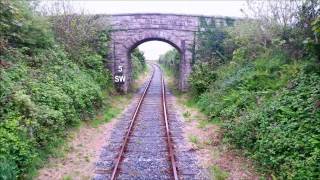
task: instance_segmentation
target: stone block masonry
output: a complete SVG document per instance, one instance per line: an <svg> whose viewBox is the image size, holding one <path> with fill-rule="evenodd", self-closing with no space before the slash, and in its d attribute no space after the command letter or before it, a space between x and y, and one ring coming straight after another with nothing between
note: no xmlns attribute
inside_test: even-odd
<svg viewBox="0 0 320 180"><path fill-rule="evenodd" d="M166 14L121 14L117 15L98 15L96 18L112 28L111 33L111 43L109 46L109 51L107 67L111 70L114 77L120 65L123 69L123 74L126 78L124 83L118 84L121 91L125 92L129 91L132 80L132 64L130 58L131 51L139 45L145 42L155 40L166 42L176 48L180 53L181 60L180 58L178 86L179 90L184 91L188 91L188 77L191 72L191 63L193 55L192 50L197 40L196 33L199 29L200 21L201 17L208 21L216 22L216 26L227 26L227 21L231 18L223 17L212 17L188 15Z"/></svg>

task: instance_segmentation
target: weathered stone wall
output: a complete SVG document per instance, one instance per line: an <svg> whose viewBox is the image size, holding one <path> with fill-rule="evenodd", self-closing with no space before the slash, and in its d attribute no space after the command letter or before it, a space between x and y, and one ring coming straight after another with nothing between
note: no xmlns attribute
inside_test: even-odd
<svg viewBox="0 0 320 180"><path fill-rule="evenodd" d="M217 26L227 26L227 18L221 17L214 17L196 16L186 15L164 14L123 14L121 15L99 15L98 19L104 22L112 27L111 34L111 44L109 48L108 67L112 72L115 75L119 66L123 66L123 73L126 77L125 83L121 84L121 88L125 93L129 90L132 79L132 67L130 59L130 54L133 49L144 42L152 40L157 40L166 42L172 45L180 52L181 56L179 72L179 89L185 92L188 88L188 77L191 71L192 50L196 40L196 33L199 29L200 19L207 21L214 21Z"/></svg>

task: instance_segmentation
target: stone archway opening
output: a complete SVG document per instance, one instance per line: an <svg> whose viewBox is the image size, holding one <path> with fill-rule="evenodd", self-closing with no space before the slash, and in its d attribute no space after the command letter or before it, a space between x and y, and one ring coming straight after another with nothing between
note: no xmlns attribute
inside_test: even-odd
<svg viewBox="0 0 320 180"><path fill-rule="evenodd" d="M154 37L156 38L146 38L139 41L138 41L129 48L127 53L128 65L129 77L128 81L131 82L135 81L136 75L137 62L136 56L137 52L142 52L145 58L146 63L152 63L159 64L160 56L162 56L162 57L166 54L171 53L173 52L178 54L179 59L177 61L173 62L173 58L166 62L167 64L165 65L170 65L170 68L176 68L175 71L174 77L180 77L179 76L180 72L179 71L180 68L181 50L176 44L166 39L162 38ZM176 78L175 84L179 82L178 78ZM131 88L131 84L130 83L129 88L130 89Z"/></svg>

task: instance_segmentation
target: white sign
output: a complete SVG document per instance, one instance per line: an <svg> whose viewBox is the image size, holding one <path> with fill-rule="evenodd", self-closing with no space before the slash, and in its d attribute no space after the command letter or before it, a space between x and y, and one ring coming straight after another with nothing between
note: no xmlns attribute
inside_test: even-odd
<svg viewBox="0 0 320 180"><path fill-rule="evenodd" d="M125 76L123 75L121 76L115 76L115 82L117 83L121 82L125 82Z"/></svg>
<svg viewBox="0 0 320 180"><path fill-rule="evenodd" d="M118 66L118 68L117 72L118 70L117 74L119 75L115 75L114 79L115 83L124 83L126 78L123 74L123 66Z"/></svg>
<svg viewBox="0 0 320 180"><path fill-rule="evenodd" d="M123 66L118 66L118 72L120 72L120 74L123 70Z"/></svg>

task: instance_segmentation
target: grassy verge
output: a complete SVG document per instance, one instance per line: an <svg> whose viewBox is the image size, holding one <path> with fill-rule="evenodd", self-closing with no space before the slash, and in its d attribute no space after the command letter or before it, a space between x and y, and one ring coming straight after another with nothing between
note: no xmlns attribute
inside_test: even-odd
<svg viewBox="0 0 320 180"><path fill-rule="evenodd" d="M203 126L208 123L210 123L213 121L208 121L208 117L205 115L199 112L196 106L196 101L191 97L193 96L189 93L183 93L178 90L177 81L174 76L174 73L168 68L167 68L161 64L160 65L161 69L163 70L166 83L168 87L176 98L177 98L177 102L182 106L185 111L181 113L186 121L190 121L193 119L197 119L201 125L202 126Z"/></svg>
<svg viewBox="0 0 320 180"><path fill-rule="evenodd" d="M133 85L135 89L127 94L119 94L116 92L110 92L110 90L106 90L103 96L103 104L104 106L101 111L97 113L94 119L83 121L76 127L69 129L66 137L60 141L61 143L57 146L51 149L52 153L47 161L43 162L42 168L35 172L33 176L34 177L38 176L38 180L43 178L72 179L71 177L79 177L82 179L90 179L93 173L91 169L94 169L94 163L100 151L101 147L105 143L105 139L109 137L115 124L116 117L119 116L131 101L136 90L146 80L148 71L144 71L142 74L141 72Z"/></svg>
<svg viewBox="0 0 320 180"><path fill-rule="evenodd" d="M115 94L109 96L105 96L104 100L105 106L104 110L98 113L95 119L92 119L94 120L84 122L84 124L89 125L93 127L97 127L105 123L107 123L112 119L116 117L123 111L125 107L124 105L127 105L130 101L132 99L133 93L129 93L124 95L121 95L117 93L113 93Z"/></svg>
<svg viewBox="0 0 320 180"><path fill-rule="evenodd" d="M89 172L79 173L80 174L75 173L79 166L84 166L82 167L87 168L88 164L93 164L95 160L95 156L92 150L93 149L98 147L94 147L99 143L93 143L93 145L89 145L89 142L87 142L86 138L93 139L90 141L97 141L97 136L103 137L103 135L109 125L109 123L119 115L129 103L133 96L133 92L125 95L121 95L113 91L112 96L105 94L103 102L105 104L101 111L96 115L94 119L83 121L80 122L76 127L68 129L66 137L60 139L60 143L50 148L50 154L46 160L42 161L39 169L32 172L28 177L37 177L40 179L45 177L44 173L49 175L53 172L63 179L67 179L76 175L77 177L81 175L85 179L90 179L88 176ZM62 176L60 175L65 173L69 174ZM61 166L64 166L61 171Z"/></svg>
<svg viewBox="0 0 320 180"><path fill-rule="evenodd" d="M168 69L162 66L162 67L167 85L174 95L176 100L178 109L183 117L184 121L184 136L190 145L197 153L199 162L199 166L206 170L211 179L215 179L222 180L230 178L233 179L254 179L258 177L254 169L251 165L251 162L239 155L240 153L230 150L230 145L222 140L222 133L221 129L222 123L218 121L211 120L208 116L201 112L197 106L196 102L190 93L182 93L178 91L173 73Z"/></svg>
<svg viewBox="0 0 320 180"><path fill-rule="evenodd" d="M136 92L147 79L149 74L150 74L151 70L150 66L147 64L146 66L138 75L134 80L134 81L131 87L131 92Z"/></svg>
<svg viewBox="0 0 320 180"><path fill-rule="evenodd" d="M168 68L162 64L159 64L162 70L163 71L167 86L168 86L171 91L175 96L180 96L184 94L182 93L178 90L177 82L175 78L174 77L174 73Z"/></svg>

